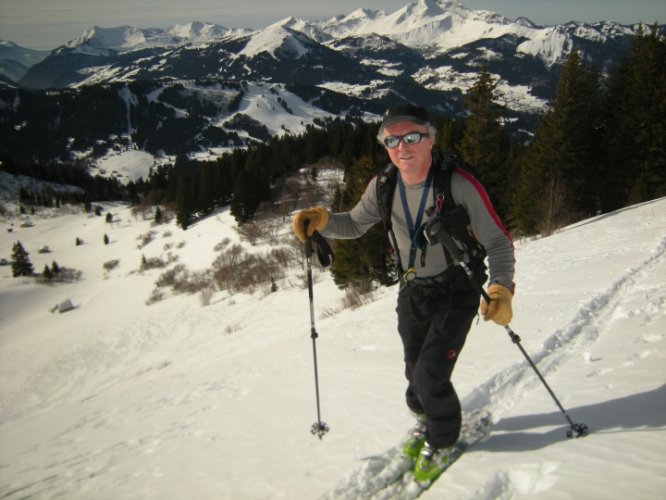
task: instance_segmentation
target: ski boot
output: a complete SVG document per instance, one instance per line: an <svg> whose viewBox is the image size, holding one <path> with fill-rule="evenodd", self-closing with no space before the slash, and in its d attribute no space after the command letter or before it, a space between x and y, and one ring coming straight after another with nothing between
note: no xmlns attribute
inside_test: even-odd
<svg viewBox="0 0 666 500"><path fill-rule="evenodd" d="M409 436L403 444L402 451L404 456L413 460L416 460L420 452L424 445L426 432L425 415L416 415L417 422Z"/></svg>
<svg viewBox="0 0 666 500"><path fill-rule="evenodd" d="M442 463L446 461L446 457L452 448L445 448L437 449L433 447L427 442L425 442L417 459L414 469L414 478L420 483L427 483L437 478L442 473L443 469Z"/></svg>

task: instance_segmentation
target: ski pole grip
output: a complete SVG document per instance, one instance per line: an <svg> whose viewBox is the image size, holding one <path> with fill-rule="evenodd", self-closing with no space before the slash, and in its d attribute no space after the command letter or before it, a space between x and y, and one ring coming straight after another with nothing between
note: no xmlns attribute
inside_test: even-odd
<svg viewBox="0 0 666 500"><path fill-rule="evenodd" d="M306 257L310 258L311 257L313 253L313 249L312 238L307 235L307 230L310 223L310 219L305 219L303 222L304 235L306 236L305 247L305 251Z"/></svg>
<svg viewBox="0 0 666 500"><path fill-rule="evenodd" d="M464 253L455 243L453 239L440 220L436 219L428 224L424 233L427 241L431 244L439 242L448 251L452 258L456 263L460 263L464 262Z"/></svg>
<svg viewBox="0 0 666 500"><path fill-rule="evenodd" d="M447 231L443 230L439 233L440 240L455 261L460 262L464 262L464 254L462 250L456 245L453 239Z"/></svg>

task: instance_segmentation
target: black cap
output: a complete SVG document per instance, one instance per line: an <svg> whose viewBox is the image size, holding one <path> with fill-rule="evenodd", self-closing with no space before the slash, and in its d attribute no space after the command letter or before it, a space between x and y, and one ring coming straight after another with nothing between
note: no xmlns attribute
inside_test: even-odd
<svg viewBox="0 0 666 500"><path fill-rule="evenodd" d="M387 110L383 115L383 119L379 129L380 133L383 128L393 123L400 122L409 122L421 125L427 125L431 123L431 120L429 115L425 108L416 106L409 104L402 104Z"/></svg>

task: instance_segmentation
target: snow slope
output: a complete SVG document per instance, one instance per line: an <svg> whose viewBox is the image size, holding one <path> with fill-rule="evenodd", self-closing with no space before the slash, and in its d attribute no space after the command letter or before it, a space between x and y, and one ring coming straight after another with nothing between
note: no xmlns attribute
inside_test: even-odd
<svg viewBox="0 0 666 500"><path fill-rule="evenodd" d="M371 458L399 442L412 421L403 401L404 383L400 342L395 331L395 288L379 290L373 301L354 311L341 310L342 295L327 273L316 270L314 291L322 418L332 429L321 441L309 433L316 418L308 299L301 268L292 269L275 294L262 289L251 295L218 292L205 308L196 296L176 296L150 306L144 305L161 270L138 272L141 258L173 253L192 270L207 268L215 257L214 246L227 237L239 242L232 218L225 210L183 232L174 225L154 227L122 205L106 205L118 221L110 226L103 218L76 213L33 217L34 227L19 227L20 220L0 219L0 257L9 258L14 241L21 240L38 272L52 261L84 271L82 282L45 288L23 278L12 278L9 266L0 267L0 498L135 499L317 499L334 491ZM517 242L517 289L512 326L575 422L587 423L592 434L582 439L566 440L567 423L503 329L483 322L473 327L453 378L466 409L487 409L496 422L490 439L473 447L424 494L424 498L469 499L663 498L666 482L666 198L575 224L548 238ZM61 314L48 312L51 306L69 297L77 309ZM139 250L137 238L152 230L154 239ZM119 258L117 268L105 272L103 263ZM54 250L50 255L36 253L46 243ZM76 236L84 239L84 246L74 246ZM108 234L112 243L104 246L103 235Z"/></svg>

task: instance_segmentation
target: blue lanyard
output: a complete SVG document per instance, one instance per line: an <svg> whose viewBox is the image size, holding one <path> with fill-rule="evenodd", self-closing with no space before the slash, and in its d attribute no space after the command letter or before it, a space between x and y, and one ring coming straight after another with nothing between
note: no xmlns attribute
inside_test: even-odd
<svg viewBox="0 0 666 500"><path fill-rule="evenodd" d="M430 167L424 187L417 214L416 220L413 221L408 204L406 195L405 186L400 175L398 173L398 185L403 209L411 242L410 254L409 255L408 269L413 268L415 260L417 248L415 242L415 233L420 228L421 222L423 216L428 195L434 176L434 168Z"/></svg>

